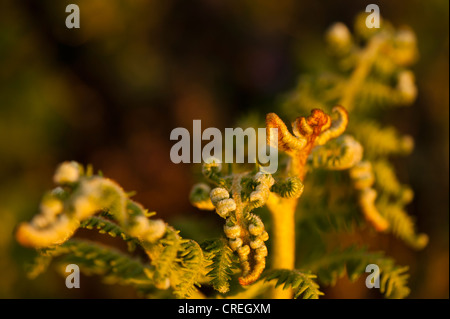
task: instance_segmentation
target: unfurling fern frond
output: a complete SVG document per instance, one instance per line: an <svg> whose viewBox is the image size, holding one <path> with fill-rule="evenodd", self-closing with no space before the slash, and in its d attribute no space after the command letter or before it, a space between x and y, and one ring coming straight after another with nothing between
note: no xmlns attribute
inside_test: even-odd
<svg viewBox="0 0 450 319"><path fill-rule="evenodd" d="M304 187L304 186L300 179L294 176L290 177L289 177L284 180L278 181L272 186L270 190L275 193L284 198L298 198L302 195Z"/></svg>
<svg viewBox="0 0 450 319"><path fill-rule="evenodd" d="M371 163L367 161L362 161L350 169L350 175L354 187L358 192L358 203L367 221L378 231L382 232L387 230L389 226L389 223L379 211L375 204L378 194L372 187L374 180Z"/></svg>
<svg viewBox="0 0 450 319"><path fill-rule="evenodd" d="M217 186L220 186L224 187L228 185L229 186L230 181L222 177L221 173L222 167L221 161L218 159L213 157L209 157L205 162L202 167L202 172L203 176L209 180L209 181Z"/></svg>
<svg viewBox="0 0 450 319"><path fill-rule="evenodd" d="M89 172L85 174L82 166L74 162L65 162L58 167L54 177L59 186L45 196L41 202L40 213L33 218L31 222L19 225L16 235L20 244L37 248L40 255L30 269L30 276L35 277L49 265L53 256L68 254L67 258L84 267L84 272L100 274L105 277L108 282L115 281L125 282L138 280L148 286L164 289L171 287L177 297L188 297L194 292L203 268L203 252L196 242L184 240L177 231L163 221L149 218L153 214L144 209L140 204L129 199L129 195L117 184L111 180ZM78 228L94 229L114 237L119 237L128 243L130 252L137 246L141 246L149 258L148 265L139 264L134 259L105 246L69 239Z"/></svg>
<svg viewBox="0 0 450 319"><path fill-rule="evenodd" d="M201 246L204 249L207 260L211 263L207 267L208 272L207 276L212 278L210 282L214 289L223 294L228 292L230 287L229 282L233 274L238 268L237 258L236 257L225 239L218 239L204 242Z"/></svg>
<svg viewBox="0 0 450 319"><path fill-rule="evenodd" d="M331 141L324 145L315 147L312 151L308 159L312 167L330 170L343 170L351 168L357 163L361 161L363 154L363 149L360 143L351 136L349 135L343 135Z"/></svg>
<svg viewBox="0 0 450 319"><path fill-rule="evenodd" d="M389 298L405 298L409 293L407 267L400 267L382 253L352 246L335 249L336 245L328 239L337 232L352 230L359 226L363 216L379 233L389 231L417 250L427 245L428 236L416 232L413 221L403 207L413 199L413 191L397 179L387 156L408 154L414 147L414 138L402 134L394 128L381 125L376 119L385 121L387 107L411 105L417 94L414 75L407 69L417 56L415 37L410 30L397 30L384 21L381 28L367 29L363 16L358 16L354 32L341 23L336 23L328 30L327 40L336 68L326 73L303 76L285 106L284 115L293 115L292 131L275 112L266 115L267 144L283 152L277 173L267 174L259 161L252 170L237 172L231 163L224 171L220 160L212 157L204 162L202 170L206 183L194 184L189 197L191 204L200 209L215 211L223 220L223 238L207 241L200 245L195 241L183 239L177 230L159 219L151 219L147 210L130 198L131 194L123 190L120 185L100 174L94 175L92 167L85 168L76 162L63 162L52 177L58 186L42 198L39 213L29 222L20 223L15 236L21 245L37 249L39 254L29 269L29 277L35 277L44 271L55 257L62 261L78 264L84 273L102 275L106 282L128 284L145 293L164 289L164 296L187 298L203 296L199 285L211 285L219 294L214 293L215 297L233 297L231 291L247 298L259 296L272 286L284 288L268 290L272 298L289 298L318 299L322 294L319 284L332 285L343 275L353 281L363 276L369 264L379 265L380 273L380 292ZM79 228L94 229L113 237L119 237L128 243L130 252L138 245L147 255L147 260L133 257L115 249L91 242L71 238ZM270 256L272 270L265 270L270 247Z"/></svg>
<svg viewBox="0 0 450 319"><path fill-rule="evenodd" d="M224 232L228 240L228 245L231 250L238 255L242 271L242 275L239 279L239 283L244 286L254 283L259 277L264 269L266 264L267 248L264 243L269 237L260 218L251 211L265 204L271 194L271 188L275 182L274 178L270 174L266 174L260 171L256 173L253 171L223 177L217 169L216 176L216 184L221 186L212 189L210 193L210 200L218 215L226 220L224 227ZM202 170L207 172L206 177L210 176L211 168L211 164L205 163ZM229 289L225 286L221 285L217 288L223 291Z"/></svg>
<svg viewBox="0 0 450 319"><path fill-rule="evenodd" d="M264 276L265 281L269 281L276 280L275 288L283 284L284 284L283 289L285 289L289 287L294 289L294 298L299 298L300 296L304 299L318 299L320 295L324 295L319 289L319 285L313 280L317 278L316 275L309 273L305 273L298 270L278 269L268 271Z"/></svg>
<svg viewBox="0 0 450 319"><path fill-rule="evenodd" d="M54 179L59 185L42 200L40 207L40 214L34 216L31 222L20 224L15 235L21 245L37 248L42 248L63 243L70 238L85 220L101 212L108 214L126 231L132 236L138 238L140 242L153 243L163 236L166 230L166 224L161 220L149 220L146 215L147 211L139 204L129 199L127 193L116 183L110 179L98 176L84 176L82 166L75 162L64 162L59 166L54 175Z"/></svg>

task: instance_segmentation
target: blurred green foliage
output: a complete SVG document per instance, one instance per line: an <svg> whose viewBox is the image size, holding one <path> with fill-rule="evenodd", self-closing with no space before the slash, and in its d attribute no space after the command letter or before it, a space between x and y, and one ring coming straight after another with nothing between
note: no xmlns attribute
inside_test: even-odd
<svg viewBox="0 0 450 319"><path fill-rule="evenodd" d="M99 284L98 278L82 279L83 289L68 291L59 275L51 271L31 281L25 276L24 265L33 252L17 246L12 236L15 225L36 213L41 194L52 186L50 177L57 163L68 160L91 163L129 190L137 191L136 199L165 218L182 225L188 214L216 228L215 218L192 208L188 200L189 189L195 180L190 166L172 164L169 157L171 129L181 126L191 128L192 119L201 118L205 126L234 127L238 119L250 114L261 119L278 104L285 93L295 87L298 74L329 67L323 35L327 27L338 20L350 25L355 15L372 2L348 0L344 3L332 1L211 1L77 0L71 1L3 0L0 8L0 298L56 297L135 297L133 291L122 288L118 291ZM448 298L449 207L448 194L449 157L448 38L448 0L416 1L377 1L382 15L396 25L408 25L416 32L419 48L419 59L413 69L418 87L418 99L410 108L393 110L385 121L415 138L415 151L396 168L401 180L411 185L416 197L408 209L410 214L417 216L418 228L430 235L430 244L423 252L412 252L401 243L388 238L380 244L402 264L411 264L411 298ZM78 31L65 29L65 5L76 2L81 8L81 27ZM362 297L365 293L342 279L336 287L326 292L329 297Z"/></svg>

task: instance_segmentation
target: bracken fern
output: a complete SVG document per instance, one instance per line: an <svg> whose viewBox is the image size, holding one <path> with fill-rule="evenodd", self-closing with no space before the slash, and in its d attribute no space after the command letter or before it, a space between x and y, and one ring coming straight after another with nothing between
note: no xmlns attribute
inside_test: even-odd
<svg viewBox="0 0 450 319"><path fill-rule="evenodd" d="M389 108L410 105L417 95L413 73L407 68L416 60L417 52L414 33L408 29L397 30L385 20L381 29L366 29L363 14L356 19L353 35L343 23L337 23L328 30L326 38L336 68L321 72L301 76L296 89L287 95L279 111L292 119L292 132L276 113L266 114L267 142L283 153L280 168L276 174L267 174L258 163L253 169L237 170L232 164L224 168L217 159L211 158L202 165L203 181L193 186L189 199L198 209L214 211L223 219L223 234L217 234L217 238L198 243L181 237L179 231L147 211L115 182L75 162L64 162L57 169L53 179L58 186L43 197L39 213L30 222L19 224L16 237L20 244L37 249L38 255L28 269L31 279L43 272L53 259L78 264L85 273L103 276L105 282L132 285L146 297L175 297L179 298L228 297L250 298L265 295L274 298L318 298L323 295L319 285L333 285L343 275L354 281L364 274L367 264L377 264L381 270L380 292L389 298L404 298L409 294L407 267L399 266L382 252L373 252L357 245L337 245L329 239L331 234L356 231L369 226L376 232L391 233L413 248L421 249L427 245L427 235L416 233L414 221L404 208L413 198L412 189L398 180L390 156L409 155L414 145L412 137L399 133L395 127L382 125L378 120ZM128 252L87 240L72 238L79 227L120 238L128 244ZM211 286L215 292L202 290L201 286ZM278 130L277 141L271 135L274 128Z"/></svg>

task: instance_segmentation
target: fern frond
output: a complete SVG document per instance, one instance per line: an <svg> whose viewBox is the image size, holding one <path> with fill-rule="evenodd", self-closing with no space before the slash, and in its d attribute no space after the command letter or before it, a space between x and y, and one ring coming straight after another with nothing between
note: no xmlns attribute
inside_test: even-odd
<svg viewBox="0 0 450 319"><path fill-rule="evenodd" d="M255 189L254 191L250 193L249 199L253 207L255 208L263 206L267 200L270 194L270 188L274 185L275 181L271 174L265 174L261 172L257 172L253 178ZM242 185L242 180L241 183Z"/></svg>
<svg viewBox="0 0 450 319"><path fill-rule="evenodd" d="M389 222L380 213L375 203L378 196L377 191L372 188L374 181L374 177L371 163L367 161L362 161L350 169L350 176L352 180L353 187L358 191L358 203L366 219L377 231L382 232L386 231L389 226Z"/></svg>
<svg viewBox="0 0 450 319"><path fill-rule="evenodd" d="M302 195L304 187L304 186L300 179L294 176L293 176L281 181L277 181L271 188L270 191L276 193L282 197L285 198L298 198Z"/></svg>
<svg viewBox="0 0 450 319"><path fill-rule="evenodd" d="M224 227L224 232L228 240L229 247L238 255L242 271L242 275L239 279L239 283L244 286L252 284L258 279L265 267L268 252L264 242L268 240L269 236L264 227L262 220L251 212L255 207L259 207L265 204L270 195L270 189L275 181L271 174L267 174L261 172L249 172L237 174L231 176L232 182L231 189L227 189L223 187L217 187L212 190L210 194L211 202L216 208L216 213L226 220Z"/></svg>
<svg viewBox="0 0 450 319"><path fill-rule="evenodd" d="M411 202L414 196L414 193L409 186L401 184L397 177L393 166L386 160L379 160L372 162L373 171L375 175L375 185L382 195L385 194L390 196L398 200L405 205Z"/></svg>
<svg viewBox="0 0 450 319"><path fill-rule="evenodd" d="M363 155L363 149L360 143L351 136L349 135L343 135L333 140L330 141L324 145L315 147L312 151L308 159L311 166L315 168L320 168L330 170L342 170L349 169L361 160Z"/></svg>
<svg viewBox="0 0 450 319"><path fill-rule="evenodd" d="M146 274L153 271L150 267L145 265L137 259L128 256L113 248L109 247L86 240L72 239L60 245L40 250L41 255L36 258L44 261L48 265L53 258L60 256L67 255L64 259L64 263L76 263L84 273L89 275L94 274L104 276L105 282L110 283L130 284L138 287L151 286L152 284ZM32 274L37 275L36 271Z"/></svg>
<svg viewBox="0 0 450 319"><path fill-rule="evenodd" d="M212 183L218 186L225 187L229 187L230 185L230 181L225 178L223 178L221 173L222 167L221 161L218 159L213 157L209 157L211 158L206 159L202 167L202 172L203 176L209 180Z"/></svg>
<svg viewBox="0 0 450 319"><path fill-rule="evenodd" d="M285 96L282 107L283 113L290 117L295 118L299 114L308 113L312 105L323 110L329 111L329 106L337 104L341 96L343 88L345 87L345 77L337 73L321 73L319 74L310 74L302 75L298 82L297 87L291 92Z"/></svg>
<svg viewBox="0 0 450 319"><path fill-rule="evenodd" d="M199 286L199 278L203 271L205 261L202 249L194 240L188 240L182 244L181 250L179 255L180 261L176 272L177 282L174 288L174 292L177 298L187 298L192 296L196 290L196 287Z"/></svg>
<svg viewBox="0 0 450 319"><path fill-rule="evenodd" d="M120 226L113 222L102 217L98 216L93 216L80 223L80 228L92 229L96 229L101 234L107 234L112 237L119 237L125 241L128 245L130 251L133 251L136 246L139 242L137 238L131 236L124 231Z"/></svg>
<svg viewBox="0 0 450 319"><path fill-rule="evenodd" d="M52 256L39 254L28 264L26 264L25 269L26 274L28 278L33 279L34 279L47 270L52 260Z"/></svg>
<svg viewBox="0 0 450 319"><path fill-rule="evenodd" d="M404 87L400 81L398 87L392 87L386 83L380 82L380 79L369 79L361 87L356 98L356 105L364 107L365 109L378 108L383 108L399 106L399 107L407 105L414 101L416 93L414 92L407 94ZM412 82L410 85L415 90L414 84Z"/></svg>
<svg viewBox="0 0 450 319"><path fill-rule="evenodd" d="M157 255L153 256L151 263L155 268L155 272L153 278L157 287L163 289L168 288L172 284L169 278L176 267L176 263L178 262L178 253L181 248L182 240L178 233L174 230L169 227L167 231L165 236L159 242L162 246L162 248L158 247L159 251Z"/></svg>
<svg viewBox="0 0 450 319"><path fill-rule="evenodd" d="M379 266L381 279L380 282L380 292L384 294L386 298L404 298L411 292L407 286L407 281L408 275L404 274L408 268L397 266L392 258L387 257L381 252L370 252L365 248L360 248L351 246L342 250L338 249L323 255L305 264L299 265L303 268L308 269L317 274L319 281L326 285L334 285L339 277L340 278L346 273L349 279L353 281L365 274L366 265L375 264Z"/></svg>
<svg viewBox="0 0 450 319"><path fill-rule="evenodd" d="M236 257L224 238L207 241L201 245L210 263L207 267L208 272L207 276L212 278L210 282L214 289L223 294L227 293L230 287L229 282L233 274L238 268L237 258Z"/></svg>
<svg viewBox="0 0 450 319"><path fill-rule="evenodd" d="M151 220L146 217L146 210L140 205L129 199L123 189L112 180L98 176L84 176L81 165L75 162L64 162L58 168L54 177L55 182L62 183L41 201L40 214L34 216L31 222L20 224L15 235L21 245L37 248L43 248L62 243L68 240L79 227L81 222L101 212L106 213L111 217L132 236L137 237L140 241L152 243L156 241L164 235L166 229L165 224L162 220ZM68 190L65 190L60 186L64 186Z"/></svg>
<svg viewBox="0 0 450 319"><path fill-rule="evenodd" d="M403 267L396 267L388 271L381 272L380 292L384 294L386 298L395 299L402 299L406 297L410 294L410 290L407 286L407 282L409 278L409 274L406 274L409 268L407 265ZM384 267L382 263L380 267Z"/></svg>
<svg viewBox="0 0 450 319"><path fill-rule="evenodd" d="M414 140L409 135L401 135L394 127L390 126L383 127L379 124L370 120L361 120L357 122L352 122L350 130L357 140L364 146L365 154L366 158L372 158L390 155L391 154L400 154L402 155L409 154L412 150L414 146Z"/></svg>
<svg viewBox="0 0 450 319"><path fill-rule="evenodd" d="M324 295L319 289L319 285L313 280L317 278L316 275L309 273L305 273L298 270L278 269L268 271L264 276L265 281L269 281L276 280L275 288L283 284L284 284L283 289L290 287L294 289L294 298L299 298L300 296L304 299L318 299L320 295Z"/></svg>
<svg viewBox="0 0 450 319"><path fill-rule="evenodd" d="M390 226L389 230L396 236L401 239L407 244L411 247L417 250L423 249L428 243L428 236L422 233L418 234L415 228L415 223L412 217L406 213L400 204L393 204L383 203L378 206L380 206L380 210L388 221Z"/></svg>
<svg viewBox="0 0 450 319"><path fill-rule="evenodd" d="M307 228L313 229L322 233L328 233L333 231L340 232L350 232L362 223L362 219L359 213L356 209L352 209L352 207L343 207L336 210L337 211L330 212L326 209L322 211L318 208L317 214L309 214L308 216L302 217L298 221L297 227L300 233Z"/></svg>

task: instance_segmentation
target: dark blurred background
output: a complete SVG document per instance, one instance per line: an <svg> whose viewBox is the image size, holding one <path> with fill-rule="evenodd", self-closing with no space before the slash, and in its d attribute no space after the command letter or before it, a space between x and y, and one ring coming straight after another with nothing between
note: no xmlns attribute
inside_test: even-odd
<svg viewBox="0 0 450 319"><path fill-rule="evenodd" d="M422 252L399 251L399 264L411 264L412 298L448 298L449 274L449 177L449 59L448 50L449 4L448 0L416 1L299 1L291 0L265 1L235 0L155 1L133 0L74 0L66 1L2 0L0 4L0 298L57 297L135 297L129 288L112 289L92 277L87 289L76 291L66 289L62 278L52 270L31 281L25 278L23 266L32 254L14 242L13 231L18 222L30 219L36 212L43 192L53 187L51 178L56 164L67 159L85 164L90 163L127 189L137 191L135 199L168 221L184 218L193 222L203 222L206 215L189 205L188 196L191 185L196 182L193 165L171 163L169 155L172 144L168 137L174 127L192 128L192 119L201 119L203 127L231 128L238 120L251 114L263 115L278 108L279 96L294 88L299 74L316 69L326 56L323 36L327 27L338 20L352 26L354 17L370 3L378 4L383 17L397 26L408 25L416 32L421 59L413 66L420 95L414 105L403 111L399 126L402 132L413 135L416 141L415 153L402 160L407 175L401 181L412 185L416 195L407 212L417 217L419 231L430 235L430 245ZM66 29L66 6L70 3L78 3L81 13L81 29ZM359 297L344 278L329 292L331 298Z"/></svg>

